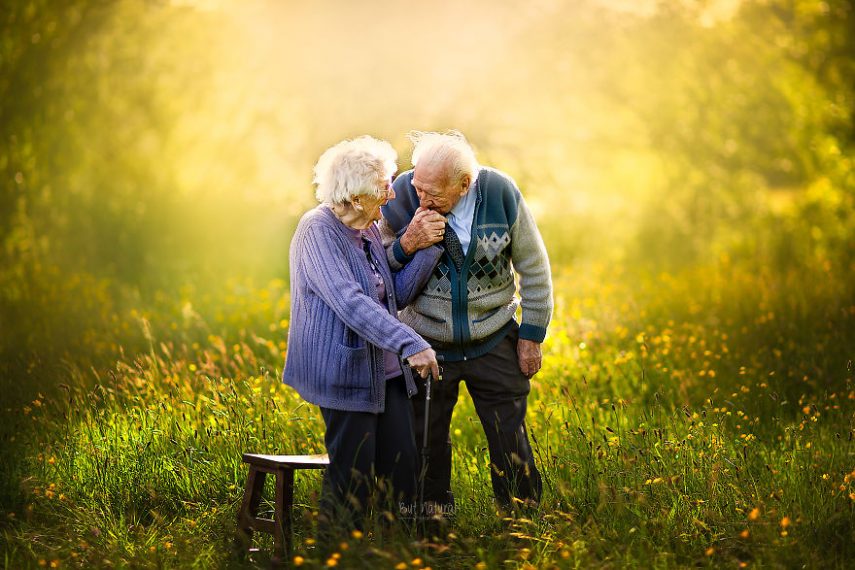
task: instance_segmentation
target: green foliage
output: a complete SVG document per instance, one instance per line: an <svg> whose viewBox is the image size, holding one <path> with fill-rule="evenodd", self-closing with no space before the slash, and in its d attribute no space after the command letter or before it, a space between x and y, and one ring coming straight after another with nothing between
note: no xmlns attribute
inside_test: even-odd
<svg viewBox="0 0 855 570"><path fill-rule="evenodd" d="M288 327L287 250L294 223L311 202L310 167L324 147L365 131L391 140L406 159L404 133L412 128L461 128L475 144L481 161L515 176L540 223L553 266L557 309L530 401L530 427L548 490L537 512L494 517L483 436L465 395L454 418L454 487L460 501L457 521L433 540L417 542L381 533L345 539L339 566L539 567L847 564L855 544L852 458L855 235L853 3L849 0L767 0L755 2L562 2L399 5L357 4L242 3L23 0L7 2L0 16L0 412L0 521L6 567L45 565L159 567L226 566L243 479L242 451L322 451L320 417L279 383ZM318 477L298 478L298 555L308 567L329 564L312 540Z"/></svg>
<svg viewBox="0 0 855 570"><path fill-rule="evenodd" d="M834 234L846 233L851 240L852 197L855 191L851 160L853 87L844 77L853 71L850 28L855 17L851 1L825 3L799 2L746 3L734 19L699 30L692 10L669 12L634 29L643 39L629 66L640 67L643 61L657 61L657 86L635 98L637 83L619 81L622 92L647 125L651 143L662 158L666 202L653 194L641 230L638 253L685 261L733 247L748 247L753 257L800 264L839 253L849 256L843 249L828 250L819 243L804 242L805 232L812 228L807 194L821 195L836 202L839 218L822 220ZM748 227L783 249L768 251ZM781 217L805 223L778 224ZM820 194L809 190L817 184L823 188Z"/></svg>
<svg viewBox="0 0 855 570"><path fill-rule="evenodd" d="M364 16L345 6L313 16L295 7L250 9L228 4L205 10L206 3L12 1L0 20L0 164L4 173L0 194L0 316L7 325L0 334L0 354L6 363L41 355L42 360L89 359L71 339L100 334L121 313L187 282L199 292L220 295L221 282L235 276L287 277L287 243L298 215L311 203L310 168L319 151L339 138L369 131L403 146L402 134L412 127L461 127L477 145L481 160L514 174L535 209L556 264L595 259L653 267L678 267L727 254L761 268L850 263L855 189L852 164L852 2L772 1L741 4L664 2L656 10L599 0L570 4L545 2L521 11L519 6L482 6L468 36L482 38L473 45L450 40L427 61L413 55L426 69L372 91L364 78L375 65L399 66L401 52L355 35L348 23ZM71 274L105 292L102 310L85 319L76 288L63 282ZM384 29L395 42L419 42L423 29L406 25L412 15L386 11ZM442 92L416 88L442 69L456 87ZM483 58L484 65L464 66L454 50L466 47ZM444 29L447 14L440 8L420 14L428 24ZM365 61L339 62L358 38ZM272 39L265 30L276 22L286 31ZM504 26L517 30L500 41L493 31ZM500 64L490 58L491 49L503 54Z"/></svg>

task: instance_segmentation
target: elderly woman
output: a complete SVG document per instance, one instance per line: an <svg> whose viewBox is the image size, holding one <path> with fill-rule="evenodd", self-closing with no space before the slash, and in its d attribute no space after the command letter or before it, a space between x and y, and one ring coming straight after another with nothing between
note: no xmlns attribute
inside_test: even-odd
<svg viewBox="0 0 855 570"><path fill-rule="evenodd" d="M323 153L315 167L316 196L321 204L303 215L290 245L291 316L287 356L283 379L306 400L319 406L326 426L325 442L331 462L325 474L321 511L322 532L335 520L352 528L360 528L371 489L394 490L384 500L409 505L416 493L417 455L411 406L408 399L418 392L409 367L425 378L429 372L437 373L436 355L425 340L397 319L397 312L421 291L442 252L436 245L420 250L406 268L394 274L390 271L376 222L381 218L380 207L395 196L391 186L397 155L387 142L365 136L339 143ZM374 477L384 481L375 486Z"/></svg>

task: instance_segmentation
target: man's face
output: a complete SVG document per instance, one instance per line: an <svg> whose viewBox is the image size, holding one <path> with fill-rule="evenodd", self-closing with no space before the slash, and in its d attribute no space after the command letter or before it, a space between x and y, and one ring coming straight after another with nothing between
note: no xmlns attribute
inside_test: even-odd
<svg viewBox="0 0 855 570"><path fill-rule="evenodd" d="M432 210L443 215L448 214L468 189L469 183L468 176L456 184L451 184L447 166L434 163L423 164L419 163L415 168L412 182L422 207Z"/></svg>

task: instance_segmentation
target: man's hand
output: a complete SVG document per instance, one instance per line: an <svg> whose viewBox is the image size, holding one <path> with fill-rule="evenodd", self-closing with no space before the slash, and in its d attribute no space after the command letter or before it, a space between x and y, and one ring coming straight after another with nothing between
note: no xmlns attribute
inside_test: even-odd
<svg viewBox="0 0 855 570"><path fill-rule="evenodd" d="M416 211L406 230L400 239L400 244L403 250L406 255L411 255L420 250L442 241L444 234L446 221L445 217L438 213L420 206Z"/></svg>
<svg viewBox="0 0 855 570"><path fill-rule="evenodd" d="M542 357L541 344L530 340L518 339L517 350L519 364L521 372L528 377L532 376L540 370L542 362Z"/></svg>
<svg viewBox="0 0 855 570"><path fill-rule="evenodd" d="M429 372L433 374L434 379L439 378L439 369L435 351L430 348L417 353L407 358L407 361L411 368L417 372L422 378L426 378Z"/></svg>

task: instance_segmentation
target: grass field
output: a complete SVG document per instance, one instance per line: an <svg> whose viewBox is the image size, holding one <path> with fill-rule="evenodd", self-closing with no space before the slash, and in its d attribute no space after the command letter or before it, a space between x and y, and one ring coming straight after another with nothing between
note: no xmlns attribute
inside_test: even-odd
<svg viewBox="0 0 855 570"><path fill-rule="evenodd" d="M529 399L528 425L545 488L539 508L506 518L493 505L485 438L468 395L462 392L452 425L456 519L427 540L371 527L327 553L314 541L320 474L298 474L294 565L315 568L855 568L855 96L855 0L620 0L291 2L266 0L7 0L0 16L0 568L265 568L265 554L241 561L230 552L247 471L242 452L322 453L324 428L317 410L280 383L289 326L288 245L301 214L314 205L311 170L323 151L343 139L370 133L393 144L401 173L413 162L409 131L459 129L474 146L479 162L507 173L520 187L550 253L556 308Z"/></svg>
<svg viewBox="0 0 855 570"><path fill-rule="evenodd" d="M292 563L309 567L439 568L730 567L846 567L855 556L855 296L849 286L853 267L821 266L785 274L743 269L724 259L711 266L672 274L638 275L604 266L562 267L555 274L556 311L545 346L544 368L535 378L529 401L529 426L546 490L538 511L510 518L498 516L492 502L485 439L467 394L462 393L453 421L456 522L429 541L379 533L345 537L336 552L321 552L314 543L312 521L321 481L317 473L298 474L296 540ZM230 282L220 297L205 296L187 288L136 309L104 313L103 323L77 335L92 355L121 354L117 363L103 368L68 359L62 366L33 365L31 377L60 387L43 391L22 406L5 407L3 479L10 510L3 513L4 567L240 567L266 564L262 554L242 563L229 552L246 475L241 452L292 453L323 452L323 433L319 413L279 382L288 325L288 294L283 281L261 284ZM99 305L94 284L65 282L68 287Z"/></svg>

